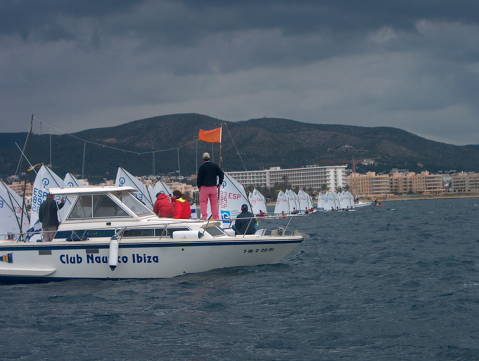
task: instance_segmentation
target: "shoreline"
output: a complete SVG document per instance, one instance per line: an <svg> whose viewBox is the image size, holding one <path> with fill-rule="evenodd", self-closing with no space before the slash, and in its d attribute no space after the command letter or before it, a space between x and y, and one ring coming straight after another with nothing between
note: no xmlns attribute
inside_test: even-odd
<svg viewBox="0 0 479 361"><path fill-rule="evenodd" d="M391 201L402 201L419 200L442 199L449 199L472 198L479 198L479 193L472 193L470 194L454 194L448 195L450 194L430 195L419 195L403 196L397 195L381 198L383 197L378 197L377 200L382 202ZM359 198L362 200L374 201L374 199L366 198Z"/></svg>
<svg viewBox="0 0 479 361"><path fill-rule="evenodd" d="M473 198L479 198L479 193L472 193L468 194L451 194L429 195L412 195L408 196L404 195L393 195L386 197L369 198L367 197L359 197L359 201L365 201L374 202L374 199L376 199L380 202L399 201L427 200L438 199L450 199ZM275 206L276 202L267 202L267 206Z"/></svg>

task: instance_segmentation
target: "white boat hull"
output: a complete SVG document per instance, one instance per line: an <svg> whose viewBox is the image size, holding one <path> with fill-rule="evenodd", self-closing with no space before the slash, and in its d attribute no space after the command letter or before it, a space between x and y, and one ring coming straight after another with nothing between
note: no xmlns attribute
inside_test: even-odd
<svg viewBox="0 0 479 361"><path fill-rule="evenodd" d="M136 241L120 242L118 250L118 261L116 267L109 266L110 243L106 241L31 243L0 242L0 258L7 260L0 263L0 278L18 277L55 279L74 278L113 279L140 278L167 278L189 273L202 272L219 268L278 263L291 252L304 239L298 236L280 237L276 239L253 236L244 238L236 237L204 241L200 240L190 241Z"/></svg>

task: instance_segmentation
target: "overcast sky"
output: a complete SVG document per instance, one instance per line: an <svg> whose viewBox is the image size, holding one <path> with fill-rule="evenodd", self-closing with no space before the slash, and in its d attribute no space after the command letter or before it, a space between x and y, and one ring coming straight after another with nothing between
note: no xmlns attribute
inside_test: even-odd
<svg viewBox="0 0 479 361"><path fill-rule="evenodd" d="M398 127L430 138L457 144L479 144L479 1L387 0L310 0L285 1L279 0L101 0L89 1L67 0L0 0L0 131L25 131L31 112L44 122L42 131L48 131L47 124L53 126L56 132L68 132L94 127L116 125L129 121L157 115L194 112L234 121L266 116L288 118L305 122Z"/></svg>

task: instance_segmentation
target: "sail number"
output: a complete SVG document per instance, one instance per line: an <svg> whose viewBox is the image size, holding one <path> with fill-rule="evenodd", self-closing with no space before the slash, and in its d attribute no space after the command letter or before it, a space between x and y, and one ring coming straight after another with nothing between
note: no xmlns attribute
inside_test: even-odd
<svg viewBox="0 0 479 361"><path fill-rule="evenodd" d="M35 187L34 189L33 187L32 198L32 211L34 212L38 212L39 207L46 197L48 193L49 192L45 192L40 189Z"/></svg>

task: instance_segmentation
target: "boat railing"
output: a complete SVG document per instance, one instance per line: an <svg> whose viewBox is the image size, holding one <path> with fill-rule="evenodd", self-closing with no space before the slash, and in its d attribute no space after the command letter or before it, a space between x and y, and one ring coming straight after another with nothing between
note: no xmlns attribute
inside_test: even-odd
<svg viewBox="0 0 479 361"><path fill-rule="evenodd" d="M251 235L246 233L250 228L254 221L259 228L259 221L263 220L280 221L286 221L285 225L278 226L277 224L269 224L271 229L258 228L258 230L265 230L259 235L285 236L295 235L298 232L294 231L289 231L288 229L294 217L290 215L280 215L276 216L264 216L242 217L233 217L226 219L229 225L229 229L233 229L233 221L240 220L249 220L247 225L243 234L236 234L243 237Z"/></svg>
<svg viewBox="0 0 479 361"><path fill-rule="evenodd" d="M268 235L279 236L294 235L296 231L289 231L292 220L298 216L284 215L276 215L272 216L234 217L221 220L199 220L187 219L169 220L163 224L159 225L134 225L115 228L115 234L119 240L124 237L125 231L133 229L163 228L161 237L168 237L168 228L175 227L179 225L183 225L187 227L194 221L207 223L200 228L204 229L208 226L218 226L222 225L222 229L231 229L235 221L239 219L243 220L248 219L248 227L245 229L248 230L252 222L269 221L273 221L273 224L263 224L263 226L267 226L272 229L267 229L260 235ZM49 231L39 230L25 232L14 232L0 233L0 240L6 240L18 242L29 242L33 241L42 242L46 235L53 235L52 240L58 231L56 230ZM74 241L83 241L88 239L84 232L79 233L73 229L67 240ZM274 223L274 221L284 221L287 223L279 225ZM236 236L249 236L245 232Z"/></svg>

